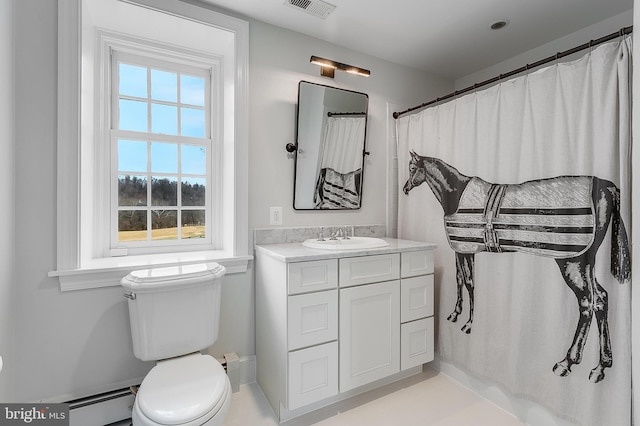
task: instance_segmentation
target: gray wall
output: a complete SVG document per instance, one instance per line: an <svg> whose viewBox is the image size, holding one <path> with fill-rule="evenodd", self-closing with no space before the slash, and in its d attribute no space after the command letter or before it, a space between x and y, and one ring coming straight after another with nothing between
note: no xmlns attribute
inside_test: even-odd
<svg viewBox="0 0 640 426"><path fill-rule="evenodd" d="M15 212L0 218L8 229L20 229L17 239L0 239L3 266L0 287L0 318L15 326L0 328L0 355L13 351L14 357L0 376L0 392L6 388L7 397L0 393L0 399L7 401L63 400L127 384L146 373L152 364L138 361L132 355L127 308L120 289L116 287L61 293L57 279L48 278L47 274L56 267L56 144L57 2L50 0L2 0L0 27L0 55L3 59L11 56L11 13L6 9L15 8L13 44L17 53L15 61L15 135L11 149L15 149L15 158L0 156L0 169L7 180L0 178L0 195L10 197L15 185ZM250 129L249 228L268 226L269 206L283 206L283 226L326 224L385 223L387 155L386 103L391 102L405 107L451 91L453 83L314 39L254 21L250 25ZM293 162L286 156L285 143L293 141L298 82L303 79L369 93L371 114L368 147L372 153L365 167L365 190L362 210L351 213L295 213L292 208ZM253 269L246 273L224 277L220 337L210 352L215 356L234 351L242 357L255 355ZM373 72L369 79L337 72L335 81L320 78L318 67L308 63L313 54L368 68ZM0 88L4 94L13 86L7 61L0 61ZM9 119L1 129L3 140L12 141ZM11 101L2 96L0 108L11 107ZM5 319L12 306L14 314ZM15 279L10 266L15 264ZM10 382L16 385L9 391ZM13 163L15 172L9 172Z"/></svg>
<svg viewBox="0 0 640 426"><path fill-rule="evenodd" d="M387 102L409 107L421 103L424 99L445 94L454 88L451 81L435 77L309 37L259 22L250 21L251 54L250 59L250 179L249 218L251 227L269 227L269 206L283 206L283 226L298 226L322 224L384 224L386 219L387 163L387 123L391 116L387 114ZM367 133L367 150L372 153L366 159L364 170L363 204L361 210L351 211L318 212L298 211L293 210L293 161L288 158L284 145L295 140L295 130L297 87L300 80L329 85L369 94L369 113ZM321 77L319 67L309 63L311 54L371 70L371 76L367 78L336 71L334 80Z"/></svg>
<svg viewBox="0 0 640 426"><path fill-rule="evenodd" d="M13 1L0 1L0 94L0 145L2 152L0 156L0 199L4 207L0 211L0 223L4 227L0 242L0 355L5 363L11 365L13 361L13 305L12 301L14 274L14 244L15 240L14 211L11 207L14 202L14 149L13 140L14 136L13 105L14 100L13 63ZM13 370L5 367L0 374L0 401L6 401L10 396Z"/></svg>

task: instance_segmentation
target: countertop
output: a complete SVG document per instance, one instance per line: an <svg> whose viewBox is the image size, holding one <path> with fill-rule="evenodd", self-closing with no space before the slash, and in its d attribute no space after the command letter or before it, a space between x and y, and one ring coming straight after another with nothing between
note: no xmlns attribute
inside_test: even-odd
<svg viewBox="0 0 640 426"><path fill-rule="evenodd" d="M392 253L435 249L437 245L429 243L391 238L380 238L386 241L389 245L384 247L361 249L337 250L333 250L313 249L303 246L301 242L295 243L271 244L255 245L256 253L267 255L285 263L329 259L352 257Z"/></svg>

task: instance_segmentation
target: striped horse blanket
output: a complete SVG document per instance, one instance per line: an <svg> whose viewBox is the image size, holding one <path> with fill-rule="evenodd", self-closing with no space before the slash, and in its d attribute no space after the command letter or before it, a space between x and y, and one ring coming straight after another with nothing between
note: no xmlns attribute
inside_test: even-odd
<svg viewBox="0 0 640 426"><path fill-rule="evenodd" d="M588 176L562 176L554 178L532 181L514 185L492 184L476 177L471 179L460 198L458 209L455 213L444 217L446 231L449 243L453 250L460 253L499 252L521 252L555 258L569 258L577 256L586 251L593 243L595 231L592 191L593 178Z"/></svg>
<svg viewBox="0 0 640 426"><path fill-rule="evenodd" d="M315 209L356 209L360 207L360 190L361 169L348 173L342 174L330 168L324 168L321 172L317 183L314 197Z"/></svg>

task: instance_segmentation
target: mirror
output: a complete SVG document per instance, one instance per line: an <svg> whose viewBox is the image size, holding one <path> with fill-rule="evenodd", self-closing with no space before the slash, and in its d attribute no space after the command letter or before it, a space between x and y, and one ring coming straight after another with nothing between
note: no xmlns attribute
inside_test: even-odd
<svg viewBox="0 0 640 426"><path fill-rule="evenodd" d="M330 210L359 209L361 202L368 101L368 94L366 94L303 81L299 82L296 145L292 148L295 153L294 192L293 207L297 210Z"/></svg>

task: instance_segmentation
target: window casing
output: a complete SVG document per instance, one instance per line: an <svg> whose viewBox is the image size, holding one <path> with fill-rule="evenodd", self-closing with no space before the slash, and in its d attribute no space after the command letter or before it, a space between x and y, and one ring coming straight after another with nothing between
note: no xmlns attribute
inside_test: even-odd
<svg viewBox="0 0 640 426"><path fill-rule="evenodd" d="M58 0L58 64L57 190L57 242L56 267L48 276L59 278L62 291L76 290L119 285L122 277L132 270L213 261L225 266L228 274L246 273L251 256L248 225L248 117L249 27L246 21L177 0ZM156 55L157 48L163 44L175 48L193 63L200 63L191 53L202 51L218 62L217 76L223 89L211 103L218 105L220 124L212 128L211 143L219 143L220 158L216 159L222 179L221 192L214 197L219 199L219 204L213 206L214 221L220 225L218 246L195 249L159 247L156 254L149 248L148 254L135 254L132 249L110 249L110 198L109 163L103 159L112 157L109 143L95 143L109 140L110 123L102 118L108 116L99 98L109 92L109 69L100 66L100 59L109 54L100 38L102 32L125 36L116 50L132 53L130 36L147 42L145 54L148 58L167 59L165 55ZM172 56L169 61L182 63L182 59Z"/></svg>

